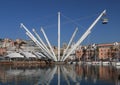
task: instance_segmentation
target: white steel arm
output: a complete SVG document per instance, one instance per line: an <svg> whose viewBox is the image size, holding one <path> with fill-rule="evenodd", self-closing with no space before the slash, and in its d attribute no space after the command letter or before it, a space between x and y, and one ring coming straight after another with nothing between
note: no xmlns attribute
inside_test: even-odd
<svg viewBox="0 0 120 85"><path fill-rule="evenodd" d="M44 31L42 27L41 30L48 44L48 46L49 46L51 51L53 55L53 57L55 60L56 62L57 60L57 59L54 52L52 47Z"/></svg>
<svg viewBox="0 0 120 85"><path fill-rule="evenodd" d="M104 10L98 17L87 30L77 42L67 55L65 57L63 60L63 61L67 60L65 59L68 58L71 53L78 47L81 43L90 33L92 29L95 25L101 18L106 12L106 10Z"/></svg>
<svg viewBox="0 0 120 85"><path fill-rule="evenodd" d="M29 34L31 36L32 40L35 40L33 41L37 43L37 45L38 45L48 54L52 57L52 56L43 46L33 35L21 22L21 27L22 27L26 30L27 34Z"/></svg>
<svg viewBox="0 0 120 85"><path fill-rule="evenodd" d="M33 31L36 36L44 47L47 51L49 51L50 54L50 51L45 44L41 38L35 30L34 28Z"/></svg>
<svg viewBox="0 0 120 85"><path fill-rule="evenodd" d="M28 37L32 40L33 40L34 43L38 46L39 46L39 47L44 53L44 50L34 38L27 32L26 31L26 35L28 35ZM47 53L47 57L51 59L52 59L49 54L50 53L45 52Z"/></svg>
<svg viewBox="0 0 120 85"><path fill-rule="evenodd" d="M65 58L66 53L68 50L76 34L78 30L78 28L76 28L68 44L67 48L66 48L62 57L61 61L63 61L64 56Z"/></svg>

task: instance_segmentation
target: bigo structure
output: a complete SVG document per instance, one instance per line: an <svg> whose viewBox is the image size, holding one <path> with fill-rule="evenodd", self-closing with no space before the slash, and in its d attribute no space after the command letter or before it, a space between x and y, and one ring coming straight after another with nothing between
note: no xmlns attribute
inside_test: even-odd
<svg viewBox="0 0 120 85"><path fill-rule="evenodd" d="M60 56L60 38L61 40L60 33L61 35L60 26L60 12L58 12L58 55L56 56L51 45L45 32L43 28L41 28L41 31L43 34L49 47L49 50L48 48L41 38L35 30L36 29L31 30L34 32L35 36L31 33L23 23L21 23L21 28L24 28L25 32L26 30L26 35L29 36L30 39L38 46L39 46L39 47L42 51L47 57L47 58L52 59L52 60L57 62L58 61L62 61L62 62L66 60L66 59L70 57L71 53L76 50L76 49L84 40L91 32L91 31L98 21L106 14L106 10L104 10L96 19L85 32L78 40L74 45L72 49L71 47L70 49L69 48L72 42L74 37L75 37L76 31L77 33L78 28L76 28L67 46L67 47L64 52L62 56ZM103 23L107 23L106 18L104 22L103 20ZM70 51L68 53L68 48Z"/></svg>

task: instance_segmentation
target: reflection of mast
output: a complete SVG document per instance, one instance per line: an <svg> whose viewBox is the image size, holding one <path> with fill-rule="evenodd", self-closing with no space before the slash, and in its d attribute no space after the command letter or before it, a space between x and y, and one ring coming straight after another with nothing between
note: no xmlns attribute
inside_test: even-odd
<svg viewBox="0 0 120 85"><path fill-rule="evenodd" d="M64 72L64 76L67 81L68 85L70 85L67 77L71 78L73 82L74 82L78 81L76 79L76 74L73 68L73 65L72 68L70 68L69 72L67 68L66 69L65 67L61 68L63 74Z"/></svg>
<svg viewBox="0 0 120 85"><path fill-rule="evenodd" d="M56 65L55 67L47 72L45 76L46 80L48 80L48 83L46 84L49 84L53 78L56 72L57 68Z"/></svg>
<svg viewBox="0 0 120 85"><path fill-rule="evenodd" d="M68 72L68 76L72 79L72 81L76 82L76 74L74 70L74 65L73 65L69 73Z"/></svg>
<svg viewBox="0 0 120 85"><path fill-rule="evenodd" d="M41 73L41 76L37 84L36 85L42 84L42 85L46 84L44 85L49 85L55 74L57 70L57 67L56 66L52 69L49 68L46 72L44 70L43 72L45 73Z"/></svg>
<svg viewBox="0 0 120 85"><path fill-rule="evenodd" d="M67 82L67 85L70 85L70 83L67 76L65 72L66 70L65 69L67 68L61 67L61 70L64 77Z"/></svg>
<svg viewBox="0 0 120 85"><path fill-rule="evenodd" d="M58 65L58 85L60 85L60 67Z"/></svg>

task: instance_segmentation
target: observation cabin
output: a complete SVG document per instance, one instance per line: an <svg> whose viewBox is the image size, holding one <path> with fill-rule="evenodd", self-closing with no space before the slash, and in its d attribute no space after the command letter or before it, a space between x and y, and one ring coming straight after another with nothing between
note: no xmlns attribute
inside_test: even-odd
<svg viewBox="0 0 120 85"><path fill-rule="evenodd" d="M107 19L106 14L105 12L102 18L102 24L107 24L108 22L108 17Z"/></svg>

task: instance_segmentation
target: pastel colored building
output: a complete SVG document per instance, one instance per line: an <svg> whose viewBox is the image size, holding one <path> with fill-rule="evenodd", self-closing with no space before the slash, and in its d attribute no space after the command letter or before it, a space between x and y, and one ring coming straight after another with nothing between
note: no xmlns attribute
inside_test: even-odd
<svg viewBox="0 0 120 85"><path fill-rule="evenodd" d="M96 48L92 47L92 45L84 46L80 47L82 48L76 49L75 55L76 53L76 58L80 60L82 58L86 59L87 60L91 59L95 56L97 56L97 59L101 59L105 60L106 59L110 59L110 60L114 58L120 58L120 43L116 44L116 45L113 43L108 43L104 44L96 44Z"/></svg>

